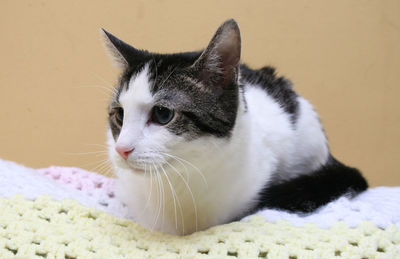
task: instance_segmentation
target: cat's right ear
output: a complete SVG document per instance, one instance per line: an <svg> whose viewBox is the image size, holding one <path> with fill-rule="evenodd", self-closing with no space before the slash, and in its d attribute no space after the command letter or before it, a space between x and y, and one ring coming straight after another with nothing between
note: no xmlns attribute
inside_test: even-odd
<svg viewBox="0 0 400 259"><path fill-rule="evenodd" d="M145 54L145 51L139 50L119 39L115 36L108 32L102 28L104 43L105 47L111 58L114 64L118 67L124 69L132 65L136 62L140 62Z"/></svg>

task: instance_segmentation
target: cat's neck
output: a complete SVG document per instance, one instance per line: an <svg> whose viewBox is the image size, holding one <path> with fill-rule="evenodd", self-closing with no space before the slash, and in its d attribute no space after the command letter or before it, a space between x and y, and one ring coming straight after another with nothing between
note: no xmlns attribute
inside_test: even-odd
<svg viewBox="0 0 400 259"><path fill-rule="evenodd" d="M235 127L230 138L217 139L212 137L193 141L198 141L196 150L187 150L184 145L177 149L180 153L168 154L169 159L162 168L158 168L158 173L163 176L162 181L152 181L152 189L155 190L164 189L164 195L162 190L160 196L164 196L165 206L165 220L174 221L177 216L178 233L183 228L180 206L184 217L185 233L190 233L198 229L204 229L204 226L210 225L210 220L215 224L232 220L226 215L237 215L249 208L249 201L259 189L257 185L264 183L266 179L257 179L258 174L249 174L248 171L257 171L258 166L254 162L254 144L251 127L252 127L250 115L245 112L244 100L241 96L241 102ZM154 206L159 206L159 198L156 194L151 198ZM254 191L248 186L257 186ZM247 186L244 193L242 186ZM163 186L158 186L160 182Z"/></svg>

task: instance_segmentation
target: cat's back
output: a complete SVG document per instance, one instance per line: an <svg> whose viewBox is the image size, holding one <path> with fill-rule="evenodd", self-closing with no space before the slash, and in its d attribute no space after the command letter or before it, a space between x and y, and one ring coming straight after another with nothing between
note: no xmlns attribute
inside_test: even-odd
<svg viewBox="0 0 400 259"><path fill-rule="evenodd" d="M275 154L278 161L277 170L281 171L282 176L291 178L290 177L312 171L326 163L329 156L329 149L324 131L317 114L310 103L295 92L290 81L282 76L278 76L274 68L267 66L257 69L251 69L245 65L240 65L241 82L243 89L247 110L252 122L252 132L263 145L258 147L270 150Z"/></svg>

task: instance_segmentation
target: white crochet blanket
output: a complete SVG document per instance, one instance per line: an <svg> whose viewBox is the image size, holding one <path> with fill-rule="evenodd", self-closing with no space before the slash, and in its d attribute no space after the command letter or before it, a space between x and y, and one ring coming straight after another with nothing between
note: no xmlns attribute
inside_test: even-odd
<svg viewBox="0 0 400 259"><path fill-rule="evenodd" d="M390 224L396 224L400 229L400 187L377 187L370 189L353 199L343 197L326 205L314 213L305 215L301 215L275 210L268 209L262 210L256 213L262 215L267 221L272 222L282 219L288 220L296 226L300 226L306 223L314 223L323 228L328 228L338 221L344 221L351 227L357 226L361 221L366 220L372 221L379 227L384 228ZM17 194L21 194L28 199L34 199L40 195L46 194L57 200L61 200L67 198L76 200L86 206L93 207L104 211L119 217L126 217L127 213L126 207L116 199L106 194L102 188L90 193L76 189L44 177L35 170L22 166L12 162L6 161L0 159L0 197L10 197Z"/></svg>

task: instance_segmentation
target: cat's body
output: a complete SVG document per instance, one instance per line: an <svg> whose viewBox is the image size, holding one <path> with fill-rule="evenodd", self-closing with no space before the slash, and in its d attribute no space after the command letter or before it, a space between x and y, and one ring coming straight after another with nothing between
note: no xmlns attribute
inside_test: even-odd
<svg viewBox="0 0 400 259"><path fill-rule="evenodd" d="M127 204L135 221L147 227L173 234L186 234L237 219L264 207L280 208L291 211L309 212L345 193L352 195L366 189L367 184L357 170L342 165L330 155L326 137L317 115L310 104L292 90L290 82L283 78L276 76L273 69L267 67L254 71L243 65L239 65L240 53L240 37L236 22L229 20L221 26L205 51L167 55L153 54L137 50L122 42L110 34L106 33L110 45L124 70L110 107L109 153L118 177L117 186L117 197Z"/></svg>

